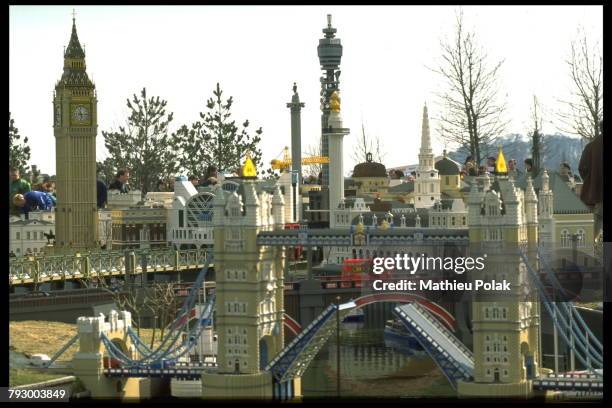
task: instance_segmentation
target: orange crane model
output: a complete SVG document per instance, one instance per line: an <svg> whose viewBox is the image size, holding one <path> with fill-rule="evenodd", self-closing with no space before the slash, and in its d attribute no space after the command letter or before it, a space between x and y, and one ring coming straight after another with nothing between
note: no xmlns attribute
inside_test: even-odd
<svg viewBox="0 0 612 408"><path fill-rule="evenodd" d="M289 148L286 146L283 151L283 158L280 160L274 158L271 162L272 169L286 171L291 167L292 161L291 156L290 158ZM302 158L301 162L303 165L322 164L327 164L330 162L329 157L323 156L311 156Z"/></svg>

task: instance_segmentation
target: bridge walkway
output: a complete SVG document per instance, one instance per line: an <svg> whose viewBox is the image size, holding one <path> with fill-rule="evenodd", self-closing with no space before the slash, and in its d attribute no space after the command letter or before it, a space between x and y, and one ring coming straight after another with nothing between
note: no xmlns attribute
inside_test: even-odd
<svg viewBox="0 0 612 408"><path fill-rule="evenodd" d="M472 352L445 327L441 324L426 310L421 306L416 303L412 303L395 307L394 312L407 328L414 334L418 341L436 363L448 379L452 386L456 389L456 384L458 380L469 380L473 378L474 362Z"/></svg>

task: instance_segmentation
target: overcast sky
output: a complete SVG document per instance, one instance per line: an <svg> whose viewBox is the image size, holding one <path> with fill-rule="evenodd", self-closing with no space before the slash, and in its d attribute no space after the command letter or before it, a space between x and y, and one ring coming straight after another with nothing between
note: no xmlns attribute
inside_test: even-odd
<svg viewBox="0 0 612 408"><path fill-rule="evenodd" d="M302 112L302 146L313 144L320 138L319 81L321 74L316 48L328 13L333 15L333 24L344 47L341 68L342 113L347 127L351 130L344 143L345 173L349 173L355 163L351 155L363 121L368 134L380 137L386 152L385 164L389 167L416 162L420 137L422 107L426 101L432 118L439 114L434 93L439 90L440 77L429 69L439 61L439 40L452 33L456 8L444 6L327 7L227 6L151 6L76 6L76 19L79 38L86 51L87 71L95 83L98 95L98 161L107 157L101 131L116 129L127 117L126 98L146 87L150 95L158 95L167 100L169 109L174 112L173 130L198 118L218 81L226 94L234 97L233 113L239 123L248 118L253 129L263 126L262 148L266 162L281 155L283 145L290 145L290 117L286 103L290 101L293 81L297 82L301 99L306 105ZM547 133L559 130L553 112L559 108L557 100L566 96L570 86L566 64L571 40L575 38L579 27L583 27L591 40L602 43L603 10L602 6L540 6L476 6L463 8L466 25L476 31L480 44L486 48L492 61L504 59L501 88L508 105L509 133L525 133L532 95L536 93L549 114L543 130ZM21 134L29 137L32 150L31 164L38 164L44 173L55 174L55 143L52 126L52 95L55 83L62 75L63 49L69 42L73 6L11 6L9 34L10 111ZM436 131L436 122L431 120L434 154L440 154L444 146Z"/></svg>

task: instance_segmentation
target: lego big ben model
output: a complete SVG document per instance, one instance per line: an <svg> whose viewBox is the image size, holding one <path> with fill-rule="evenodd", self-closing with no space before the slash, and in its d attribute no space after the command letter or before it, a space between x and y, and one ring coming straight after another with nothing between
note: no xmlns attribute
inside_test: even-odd
<svg viewBox="0 0 612 408"><path fill-rule="evenodd" d="M85 53L78 39L74 15L72 31L68 46L64 53L64 67L61 79L56 83L53 102L54 126L54 133L56 140L57 205L56 210L56 250L65 251L92 248L96 247L97 237L96 176L97 103L95 86L86 73Z"/></svg>

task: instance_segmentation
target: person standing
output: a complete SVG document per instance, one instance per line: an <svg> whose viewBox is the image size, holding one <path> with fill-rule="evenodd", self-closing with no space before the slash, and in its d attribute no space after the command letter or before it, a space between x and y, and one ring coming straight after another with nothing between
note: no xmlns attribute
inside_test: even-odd
<svg viewBox="0 0 612 408"><path fill-rule="evenodd" d="M528 175L533 177L532 173L531 175L533 168L533 160L530 158L528 158L524 160L525 169L526 175Z"/></svg>
<svg viewBox="0 0 612 408"><path fill-rule="evenodd" d="M190 175L188 178L188 179L192 184L193 186L197 188L200 183L199 179L198 177L194 175Z"/></svg>
<svg viewBox="0 0 612 408"><path fill-rule="evenodd" d="M29 182L25 180L20 177L20 170L14 167L10 167L9 172L10 181L10 185L9 206L11 210L11 213L16 214L20 212L18 207L15 206L13 200L16 194L24 194L31 191L31 187Z"/></svg>
<svg viewBox="0 0 612 408"><path fill-rule="evenodd" d="M477 176L478 174L478 168L472 156L468 156L465 161L464 164L464 170L467 176Z"/></svg>
<svg viewBox="0 0 612 408"><path fill-rule="evenodd" d="M126 169L121 169L116 172L115 180L109 185L108 190L118 190L122 193L128 193L130 190L128 183L129 177L129 171Z"/></svg>
<svg viewBox="0 0 612 408"><path fill-rule="evenodd" d="M211 186L217 184L219 175L216 167L212 165L210 165L207 169L205 179L204 186Z"/></svg>
<svg viewBox="0 0 612 408"><path fill-rule="evenodd" d="M517 167L517 163L516 159L511 159L508 163L508 175L513 177L516 178L521 175L521 173Z"/></svg>
<svg viewBox="0 0 612 408"><path fill-rule="evenodd" d="M487 160L486 168L486 172L491 175L494 175L496 172L496 158L494 157L488 157Z"/></svg>
<svg viewBox="0 0 612 408"><path fill-rule="evenodd" d="M603 224L603 140L602 131L600 134L585 146L580 159L579 166L579 173L583 181L580 197L584 204L593 209L595 221L594 230L594 237L598 237L602 234Z"/></svg>
<svg viewBox="0 0 612 408"><path fill-rule="evenodd" d="M105 208L107 203L107 197L108 195L107 188L104 182L98 179L96 183L97 197L97 208Z"/></svg>

